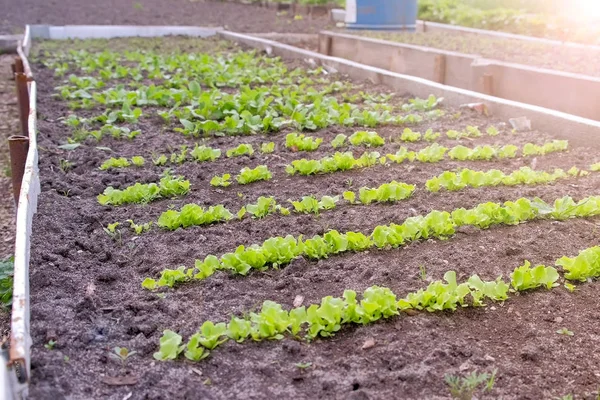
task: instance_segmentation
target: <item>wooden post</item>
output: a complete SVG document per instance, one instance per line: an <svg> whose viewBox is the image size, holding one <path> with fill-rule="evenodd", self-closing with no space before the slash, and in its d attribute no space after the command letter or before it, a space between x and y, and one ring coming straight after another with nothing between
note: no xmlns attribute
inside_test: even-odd
<svg viewBox="0 0 600 400"><path fill-rule="evenodd" d="M442 84L445 84L446 68L446 56L444 55L436 55L434 61L434 76L435 82Z"/></svg>
<svg viewBox="0 0 600 400"><path fill-rule="evenodd" d="M489 95L493 95L493 75L489 73L484 73L482 77L483 91L483 93Z"/></svg>
<svg viewBox="0 0 600 400"><path fill-rule="evenodd" d="M17 98L18 102L19 114L21 125L21 129L22 135L28 137L29 100L28 83L27 85L28 80L26 75L22 72L16 72L15 75Z"/></svg>
<svg viewBox="0 0 600 400"><path fill-rule="evenodd" d="M319 48L319 52L324 55L331 56L332 50L332 45L333 39L331 36L327 35L326 37L325 35L324 41L323 48ZM321 41L319 41L319 45L321 45Z"/></svg>
<svg viewBox="0 0 600 400"><path fill-rule="evenodd" d="M17 207L21 189L21 185L24 174L25 167L29 145L29 138L25 136L13 135L8 138L11 167L11 173L13 193L15 204Z"/></svg>
<svg viewBox="0 0 600 400"><path fill-rule="evenodd" d="M23 61L21 58L22 57L16 56L15 59L14 63L15 67L14 72L17 73L25 73Z"/></svg>

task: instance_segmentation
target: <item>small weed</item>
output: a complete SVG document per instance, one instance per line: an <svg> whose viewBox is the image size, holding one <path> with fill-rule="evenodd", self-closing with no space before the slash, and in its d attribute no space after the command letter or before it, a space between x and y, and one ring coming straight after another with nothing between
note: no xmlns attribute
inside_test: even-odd
<svg viewBox="0 0 600 400"><path fill-rule="evenodd" d="M481 388L482 392L491 392L495 383L495 379L497 370L494 370L491 374L487 373L479 373L475 371L464 377L447 374L445 376L445 381L449 387L452 397L461 400L472 400L475 391Z"/></svg>
<svg viewBox="0 0 600 400"><path fill-rule="evenodd" d="M137 10L143 10L143 8L144 8L142 3L140 2L136 2L133 4L133 8Z"/></svg>
<svg viewBox="0 0 600 400"><path fill-rule="evenodd" d="M563 328L560 329L556 331L556 333L567 336L574 336L574 332L573 332L568 329L563 327Z"/></svg>
<svg viewBox="0 0 600 400"><path fill-rule="evenodd" d="M420 274L421 280L426 281L427 279L427 274L426 267L423 265L419 265Z"/></svg>
<svg viewBox="0 0 600 400"><path fill-rule="evenodd" d="M296 363L295 366L300 369L307 369L311 367L313 365L312 362L298 362L300 363Z"/></svg>
<svg viewBox="0 0 600 400"><path fill-rule="evenodd" d="M60 159L59 162L59 167L63 173L67 173L73 166L73 163L69 161L64 159Z"/></svg>
<svg viewBox="0 0 600 400"><path fill-rule="evenodd" d="M47 350L53 350L57 342L53 340L49 340L44 346Z"/></svg>
<svg viewBox="0 0 600 400"><path fill-rule="evenodd" d="M210 378L207 378L204 382L203 380L203 384L207 386L212 384L212 382Z"/></svg>
<svg viewBox="0 0 600 400"><path fill-rule="evenodd" d="M348 178L345 182L345 184L348 188L352 187L353 183L353 182L352 178Z"/></svg>
<svg viewBox="0 0 600 400"><path fill-rule="evenodd" d="M70 361L70 357L69 357L66 355L63 356L63 360L65 363L69 363Z"/></svg>
<svg viewBox="0 0 600 400"><path fill-rule="evenodd" d="M103 227L104 232L115 241L121 242L121 234L120 230L116 229L120 224L119 222L115 222L115 223L110 224L109 223L107 227Z"/></svg>
<svg viewBox="0 0 600 400"><path fill-rule="evenodd" d="M126 348L122 347L114 347L113 352L109 353L109 356L114 359L120 362L121 362L122 366L125 366L126 362L127 362L128 358L136 354L138 352L134 351L130 351Z"/></svg>
<svg viewBox="0 0 600 400"><path fill-rule="evenodd" d="M568 291L572 293L577 290L576 285L572 284L568 282L565 282L564 286Z"/></svg>

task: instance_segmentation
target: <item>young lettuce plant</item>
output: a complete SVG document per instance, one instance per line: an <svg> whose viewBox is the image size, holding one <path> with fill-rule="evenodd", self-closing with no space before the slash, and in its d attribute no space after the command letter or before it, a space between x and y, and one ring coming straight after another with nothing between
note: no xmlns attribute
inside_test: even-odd
<svg viewBox="0 0 600 400"><path fill-rule="evenodd" d="M213 223L222 222L230 220L233 216L230 211L226 209L223 205L211 206L207 209L205 209L199 205L195 204L186 204L181 209L181 211L172 210L168 210L162 213L157 222L158 226L170 230L175 230L181 227L186 228L193 226L197 226L208 225Z"/></svg>
<svg viewBox="0 0 600 400"><path fill-rule="evenodd" d="M274 152L275 150L275 144L276 143L272 142L261 143L260 149L261 153L265 154L269 154Z"/></svg>
<svg viewBox="0 0 600 400"><path fill-rule="evenodd" d="M111 187L107 187L102 194L98 195L98 202L102 205L118 205L135 203L142 204L150 202L159 198L170 198L186 194L190 188L190 182L181 177L173 177L167 174L160 179L158 186L156 183L145 184L137 183L122 190L115 189Z"/></svg>
<svg viewBox="0 0 600 400"><path fill-rule="evenodd" d="M236 177L237 182L243 185L258 181L264 180L268 180L272 179L272 175L267 166L265 165L260 165L255 168L251 169L245 166Z"/></svg>
<svg viewBox="0 0 600 400"><path fill-rule="evenodd" d="M254 150L251 144L241 144L236 147L228 150L227 150L226 154L228 158L237 157L244 156L242 155L247 155L249 156L254 154Z"/></svg>
<svg viewBox="0 0 600 400"><path fill-rule="evenodd" d="M410 128L405 128L403 132L400 137L400 140L406 142L415 142L420 141L422 136L421 133L417 132L413 132Z"/></svg>
<svg viewBox="0 0 600 400"><path fill-rule="evenodd" d="M320 138L316 138L293 132L287 135L285 144L286 148L290 149L295 152L300 151L314 151L318 149L323 141L324 140Z"/></svg>
<svg viewBox="0 0 600 400"><path fill-rule="evenodd" d="M129 161L125 158L123 157L119 157L121 158L111 158L103 162L101 166L100 165L100 170L106 170L116 168L125 168L130 166L131 165Z"/></svg>
<svg viewBox="0 0 600 400"><path fill-rule="evenodd" d="M345 145L347 138L347 136L343 134L339 134L332 140L331 144L334 149L336 149Z"/></svg>
<svg viewBox="0 0 600 400"><path fill-rule="evenodd" d="M339 196L324 196L319 200L313 196L304 196L300 201L296 201L288 200L293 206L295 211L299 213L312 213L318 215L321 210L329 210L335 208L336 204L339 200Z"/></svg>
<svg viewBox="0 0 600 400"><path fill-rule="evenodd" d="M350 143L354 146L365 145L368 147L377 147L385 145L385 140L376 133L378 132L368 131L358 131L351 135L349 138Z"/></svg>
<svg viewBox="0 0 600 400"><path fill-rule="evenodd" d="M559 275L556 269L552 267L547 267L543 265L539 265L533 268L531 268L530 262L526 260L522 266L516 268L511 275L511 286L516 291L522 291L537 288L543 286L549 289L560 285L557 282Z"/></svg>
<svg viewBox="0 0 600 400"><path fill-rule="evenodd" d="M227 187L231 185L231 175L229 174L224 174L221 176L215 176L211 179L210 184L210 185L218 187Z"/></svg>
<svg viewBox="0 0 600 400"><path fill-rule="evenodd" d="M194 160L199 162L214 161L221 156L221 150L208 147L204 145L200 145L196 144L194 148L190 153L190 155Z"/></svg>
<svg viewBox="0 0 600 400"><path fill-rule="evenodd" d="M359 190L359 198L360 202L367 205L373 202L396 202L410 197L415 189L415 185L411 185L394 181L383 184L377 188L373 189L365 187L361 187Z"/></svg>

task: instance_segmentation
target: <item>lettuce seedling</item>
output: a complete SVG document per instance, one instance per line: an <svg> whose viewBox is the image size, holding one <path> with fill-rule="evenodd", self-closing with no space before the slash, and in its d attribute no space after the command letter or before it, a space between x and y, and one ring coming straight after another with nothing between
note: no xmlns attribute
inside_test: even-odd
<svg viewBox="0 0 600 400"><path fill-rule="evenodd" d="M100 165L100 170L107 170L113 168L123 168L128 167L131 165L129 161L125 158L123 157L119 157L121 158L111 158L103 162L101 166Z"/></svg>
<svg viewBox="0 0 600 400"><path fill-rule="evenodd" d="M226 154L228 158L235 157L237 157L245 155L249 155L249 156L254 154L254 150L251 144L241 144L236 147L228 150L227 150Z"/></svg>
<svg viewBox="0 0 600 400"><path fill-rule="evenodd" d="M191 152L190 151L190 156L196 161L202 162L209 161L214 161L221 156L221 150L202 145L202 146L197 144Z"/></svg>
<svg viewBox="0 0 600 400"><path fill-rule="evenodd" d="M257 204L248 204L244 207L246 211L254 217L259 219L264 217L276 211L276 200L272 197L266 197L262 196L257 199Z"/></svg>
<svg viewBox="0 0 600 400"><path fill-rule="evenodd" d="M210 321L205 321L201 327L200 332L201 335L197 338L200 344L210 350L214 349L216 347L227 340L227 327L225 323L221 323L215 324Z"/></svg>
<svg viewBox="0 0 600 400"><path fill-rule="evenodd" d="M268 300L263 302L260 314L250 313L250 318L252 322L251 336L254 340L275 339L279 340L283 339L283 333L288 329L289 323L289 316L287 311L283 310L280 304Z"/></svg>
<svg viewBox="0 0 600 400"><path fill-rule="evenodd" d="M596 246L581 251L576 257L571 258L564 256L557 260L555 264L562 267L565 272L565 278L569 280L585 282L588 279L600 276L600 247Z"/></svg>
<svg viewBox="0 0 600 400"><path fill-rule="evenodd" d="M137 224L132 220L130 219L126 221L130 223L130 228L134 231L136 235L139 235L146 231L150 230L150 229L152 225L152 221L142 224Z"/></svg>
<svg viewBox="0 0 600 400"><path fill-rule="evenodd" d="M387 154L387 158L391 161L395 162L396 163L401 163L407 160L410 162L414 161L416 157L416 153L412 151L410 151L406 148L405 147L401 147L395 154Z"/></svg>
<svg viewBox="0 0 600 400"><path fill-rule="evenodd" d="M196 204L186 204L181 209L181 211L169 210L162 213L157 222L158 226L170 230L175 230L181 227L186 228L193 226L199 226L211 224L217 222L222 222L227 221L233 218L231 212L222 205L212 206L205 210L204 208Z"/></svg>
<svg viewBox="0 0 600 400"><path fill-rule="evenodd" d="M134 166L138 167L142 167L145 163L145 159L143 157L139 156L134 156L131 158L131 162Z"/></svg>
<svg viewBox="0 0 600 400"><path fill-rule="evenodd" d="M186 194L189 190L190 186L190 182L180 177L172 177L167 174L160 181L158 185L155 183L145 184L137 183L122 190L118 190L111 187L106 188L104 192L97 196L98 202L103 205L118 205L134 203L147 203L162 197L168 198Z"/></svg>
<svg viewBox="0 0 600 400"><path fill-rule="evenodd" d="M227 336L232 339L239 343L243 342L245 340L250 336L252 325L250 321L232 316L231 320L227 326Z"/></svg>
<svg viewBox="0 0 600 400"><path fill-rule="evenodd" d="M350 143L355 146L361 145L365 145L369 147L376 147L385 145L385 140L376 133L378 132L368 131L358 131L351 135L349 138Z"/></svg>
<svg viewBox="0 0 600 400"><path fill-rule="evenodd" d="M316 138L293 132L287 135L286 134L286 139L285 146L293 151L314 151L318 149L323 141L324 140L320 138Z"/></svg>
<svg viewBox="0 0 600 400"><path fill-rule="evenodd" d="M160 346L159 351L154 353L153 357L158 360L164 361L167 360L172 360L176 359L183 349L185 347L181 345L182 340L181 336L175 332L170 330L165 330L162 335L160 339Z"/></svg>
<svg viewBox="0 0 600 400"><path fill-rule="evenodd" d="M431 110L437 107L443 100L443 98L437 98L432 94L426 99L422 99L418 98L410 99L408 104L402 104L402 111L426 111Z"/></svg>
<svg viewBox="0 0 600 400"><path fill-rule="evenodd" d="M421 140L421 133L417 132L413 132L410 128L405 128L403 132L400 137L400 140L406 142L416 142L420 140Z"/></svg>
<svg viewBox="0 0 600 400"><path fill-rule="evenodd" d="M429 142L433 142L437 140L441 135L441 133L437 132L434 133L432 129L428 129L425 133L423 137L425 141Z"/></svg>
<svg viewBox="0 0 600 400"><path fill-rule="evenodd" d="M231 185L231 184L230 180L231 176L230 174L225 174L221 176L215 176L211 179L210 184L210 185L220 187L226 187Z"/></svg>
<svg viewBox="0 0 600 400"><path fill-rule="evenodd" d="M274 152L275 150L275 143L273 142L270 142L266 143L262 143L260 149L261 153L265 154L269 154Z"/></svg>
<svg viewBox="0 0 600 400"><path fill-rule="evenodd" d="M435 143L423 149L416 153L415 157L418 161L422 162L426 162L433 163L438 162L444 159L444 155L448 149Z"/></svg>
<svg viewBox="0 0 600 400"><path fill-rule="evenodd" d="M245 166L236 177L237 182L240 184L248 184L256 181L265 180L269 180L273 177L271 173L266 165L260 165L255 168L251 169Z"/></svg>
<svg viewBox="0 0 600 400"><path fill-rule="evenodd" d="M548 289L558 286L557 280L559 279L559 275L556 269L552 267L547 267L543 265L539 265L533 268L530 267L530 261L525 261L524 265L517 267L511 275L511 284L514 290L521 291L532 289L542 286L544 286Z"/></svg>
<svg viewBox="0 0 600 400"><path fill-rule="evenodd" d="M195 333L197 334L192 335L189 340L186 346L185 345L185 350L184 354L186 358L192 361L199 361L209 356L210 352L201 344L202 337L200 333Z"/></svg>
<svg viewBox="0 0 600 400"><path fill-rule="evenodd" d="M487 128L486 131L489 136L497 136L499 133L498 129L496 127L492 126L491 126Z"/></svg>
<svg viewBox="0 0 600 400"><path fill-rule="evenodd" d="M332 140L331 144L334 149L336 149L343 146L345 144L347 137L347 136L343 134L339 134Z"/></svg>
<svg viewBox="0 0 600 400"><path fill-rule="evenodd" d="M161 166L166 165L167 161L168 163L168 158L164 155L160 155L159 157L155 158L153 157L152 161L155 166Z"/></svg>
<svg viewBox="0 0 600 400"><path fill-rule="evenodd" d="M411 196L415 189L415 186L403 183L399 183L393 180L392 182L383 184L377 188L373 189L365 187L359 188L359 196L360 202L367 205L373 202L393 202L403 200Z"/></svg>
<svg viewBox="0 0 600 400"><path fill-rule="evenodd" d="M425 290L421 289L416 292L409 293L406 298L398 300L398 306L401 310L414 309L422 310L424 309L430 312L448 310L456 311L457 306L466 306L466 296L471 293L467 283L457 284L455 271L448 271L444 276L445 283L439 281L435 281L429 284Z"/></svg>

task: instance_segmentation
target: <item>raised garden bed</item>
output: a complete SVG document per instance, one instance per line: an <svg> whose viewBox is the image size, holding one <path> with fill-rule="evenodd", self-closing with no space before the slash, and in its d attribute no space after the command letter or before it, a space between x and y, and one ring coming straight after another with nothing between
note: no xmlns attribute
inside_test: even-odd
<svg viewBox="0 0 600 400"><path fill-rule="evenodd" d="M243 53L231 41L171 38L41 43L35 49L35 70L38 92L41 193L32 236L31 293L33 353L30 395L34 398L69 396L99 398L134 396L174 398L291 397L305 398L364 397L443 398L451 394L444 374L495 373L492 396L546 398L570 393L595 394L596 330L588 305L595 300L595 283L578 285L573 294L561 286L511 294L495 278L509 275L526 259L553 267L559 256L574 256L597 243L597 218L597 199L555 210L522 200L523 214L497 212L487 230L472 225L486 226L480 215L470 222L460 216L433 213L412 238L406 230L403 245L381 225L402 224L407 218L489 202L540 198L549 203L568 194L578 201L597 193L596 151L588 146L563 146L571 133L513 132L504 121L440 103L434 98L418 101L392 93L387 87L354 81L301 61L278 61L263 55ZM489 283L483 292L473 277L463 304L473 306L484 292L487 306L431 313L374 293L385 316L377 323L366 301L353 318L346 303L344 316L370 324L341 323L332 307L340 302L325 299L320 317L302 325L294 338L292 325L284 324L276 306L277 317L257 316L265 299L275 301L287 309L321 303L326 296L341 297L347 288L360 293L375 285L388 288L400 299L445 277L452 269L461 283L476 274ZM526 166L555 175L526 174L539 183L434 192L430 179L452 169L499 170L507 175ZM231 265L233 270L211 272L211 254L220 257L242 245L260 244L271 237L288 235L298 246L290 253L280 252L278 268L255 257L245 258L248 265L223 257L218 265ZM185 358L202 358L208 350L193 344L179 354L178 346L158 345L164 330L178 332L186 343L205 321L228 322L233 314L238 318L228 331L240 344L217 333L211 344L208 325L201 340L212 349L208 357L196 363ZM167 169L172 177L184 176L190 186L176 182L143 192L145 204L115 205L136 197L133 191L124 197L106 188L124 189L134 184L158 184ZM220 211L186 220L177 212L192 202L205 208L221 205ZM165 268L194 267L194 259L205 278L186 279L175 272L160 275ZM297 201L315 195L319 214L300 213L287 200ZM242 168L267 167L266 179L243 185ZM349 234L320 247L319 237L334 229ZM253 341L243 333L248 316L255 339L282 339ZM216 185L224 174L231 174L231 184L223 188ZM180 281L171 288L162 287L170 278ZM288 136L300 131L314 139ZM322 161L315 163L293 162L304 158ZM200 227L201 218L218 220ZM334 207L326 196L340 196ZM337 150L350 154L329 158ZM342 251L349 243L358 251ZM407 185L380 186L395 181ZM189 227L168 231L180 223ZM302 320L300 307L294 314Z"/></svg>
<svg viewBox="0 0 600 400"><path fill-rule="evenodd" d="M589 46L576 47L547 44L507 38L478 36L471 34L466 34L442 32L396 33L374 32L358 32L367 37L382 39L402 43L434 48L466 54L478 55L485 58L549 69L600 77L600 48L594 49Z"/></svg>
<svg viewBox="0 0 600 400"><path fill-rule="evenodd" d="M379 37L374 38L359 34L328 32L324 31L319 34L319 51L330 56L339 57L399 73L423 78L439 83L482 93L502 98L556 110L590 119L599 120L598 101L594 94L600 89L600 77L583 75L486 58L480 55L430 47L385 39L406 37L402 35L369 34ZM466 35L457 40L457 44L471 40L492 40L482 36ZM414 39L437 37L438 42L442 42L436 33L415 34ZM547 49L562 49L560 45L547 45ZM575 51L575 48L564 46L564 51ZM524 41L519 41L523 46L534 44ZM594 54L597 50L589 49L589 53ZM539 42L534 46L543 46Z"/></svg>

